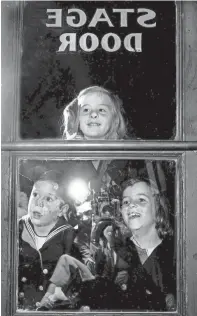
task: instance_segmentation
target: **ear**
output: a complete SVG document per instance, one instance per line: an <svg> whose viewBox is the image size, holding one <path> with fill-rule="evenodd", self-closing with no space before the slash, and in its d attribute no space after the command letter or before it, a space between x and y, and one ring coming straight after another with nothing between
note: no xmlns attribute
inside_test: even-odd
<svg viewBox="0 0 197 316"><path fill-rule="evenodd" d="M68 215L69 205L68 204L64 204L61 208L59 215L59 217L62 216L67 220L68 220L68 216L66 215Z"/></svg>

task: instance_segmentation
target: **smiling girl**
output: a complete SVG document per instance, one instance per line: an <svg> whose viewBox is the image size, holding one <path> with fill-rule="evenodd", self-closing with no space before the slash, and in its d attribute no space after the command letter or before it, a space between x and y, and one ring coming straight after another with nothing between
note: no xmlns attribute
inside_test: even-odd
<svg viewBox="0 0 197 316"><path fill-rule="evenodd" d="M126 125L123 116L124 111L122 106L122 102L118 97L108 90L98 86L91 86L81 91L77 97L66 107L63 114L64 116L64 131L63 135L66 139L70 140L74 139L99 140L106 140L104 139L112 140L123 139L126 135Z"/></svg>
<svg viewBox="0 0 197 316"><path fill-rule="evenodd" d="M127 285L130 296L128 304L137 309L158 310L175 310L176 306L176 270L173 234L169 218L170 210L165 195L159 192L157 185L152 180L143 178L131 178L121 185L123 189L121 213L126 225L132 233L132 237L127 239L125 248L119 250L119 255L128 265L128 269L129 277Z"/></svg>

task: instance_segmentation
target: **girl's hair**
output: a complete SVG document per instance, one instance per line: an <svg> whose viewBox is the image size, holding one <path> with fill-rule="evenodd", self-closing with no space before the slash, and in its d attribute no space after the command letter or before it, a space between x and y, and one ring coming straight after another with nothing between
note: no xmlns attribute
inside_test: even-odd
<svg viewBox="0 0 197 316"><path fill-rule="evenodd" d="M113 114L114 118L113 123L108 133L104 139L123 139L126 135L127 132L124 117L123 119L124 110L122 106L122 102L118 96L114 94L110 91L102 87L96 86L90 86L90 87L83 89L75 99L65 107L63 114L63 128L64 126L63 136L67 139L73 139L81 133L81 138L85 136L79 130L79 111L80 109L78 101L80 97L89 93L102 93L108 95L111 99L114 105L113 110Z"/></svg>
<svg viewBox="0 0 197 316"><path fill-rule="evenodd" d="M122 192L128 187L130 187L137 183L142 182L146 183L151 189L152 190L156 205L156 221L155 227L157 231L159 237L163 239L166 235L171 236L173 235L173 230L171 226L169 217L170 211L170 207L169 202L167 198L164 193L161 193L158 189L157 184L153 181L149 179L142 177L139 177L135 178L131 178L122 183Z"/></svg>

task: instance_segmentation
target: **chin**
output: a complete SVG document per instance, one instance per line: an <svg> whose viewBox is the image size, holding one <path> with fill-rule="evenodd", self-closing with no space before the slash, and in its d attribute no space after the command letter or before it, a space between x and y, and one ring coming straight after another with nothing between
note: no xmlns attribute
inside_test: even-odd
<svg viewBox="0 0 197 316"><path fill-rule="evenodd" d="M96 138L105 137L102 135L97 131L91 131L93 132L88 131L90 132L85 135L88 137Z"/></svg>
<svg viewBox="0 0 197 316"><path fill-rule="evenodd" d="M32 218L31 217L31 221L33 225L41 227L42 226L44 225L40 222L41 221L36 219Z"/></svg>
<svg viewBox="0 0 197 316"><path fill-rule="evenodd" d="M140 229L142 227L138 225L129 225L128 228L132 231L136 231Z"/></svg>
<svg viewBox="0 0 197 316"><path fill-rule="evenodd" d="M106 138L106 136L105 135L101 135L95 134L97 135L92 136L94 135L87 137L90 139L101 140L105 140Z"/></svg>
<svg viewBox="0 0 197 316"><path fill-rule="evenodd" d="M94 137L92 136L97 137L105 137L105 136L107 133L107 131L103 131L105 130L101 129L101 125L100 127L94 128L91 127L91 128L86 129L86 133L83 133L90 137L90 136Z"/></svg>
<svg viewBox="0 0 197 316"><path fill-rule="evenodd" d="M130 222L129 221L128 225L127 225L130 230L139 230L142 226L140 223Z"/></svg>

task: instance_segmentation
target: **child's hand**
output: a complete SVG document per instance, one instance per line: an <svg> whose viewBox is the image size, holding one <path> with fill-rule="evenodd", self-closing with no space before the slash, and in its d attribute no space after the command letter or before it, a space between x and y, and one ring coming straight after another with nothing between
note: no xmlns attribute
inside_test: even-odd
<svg viewBox="0 0 197 316"><path fill-rule="evenodd" d="M80 311L83 312L90 312L90 307L88 306L81 306Z"/></svg>
<svg viewBox="0 0 197 316"><path fill-rule="evenodd" d="M86 265L92 274L95 275L96 271L95 273L95 261L93 260L94 259L88 258L86 262Z"/></svg>
<svg viewBox="0 0 197 316"><path fill-rule="evenodd" d="M128 277L128 271L124 270L123 271L119 271L117 274L115 281L115 284L119 285L122 290L125 291L127 289Z"/></svg>
<svg viewBox="0 0 197 316"><path fill-rule="evenodd" d="M104 230L103 233L103 234L109 243L111 245L113 241L113 236L114 238L113 233L113 229L112 225L107 226Z"/></svg>
<svg viewBox="0 0 197 316"><path fill-rule="evenodd" d="M169 293L170 294L167 294L165 299L166 303L166 307L167 311L175 311L176 309L176 302L175 298L173 294Z"/></svg>

